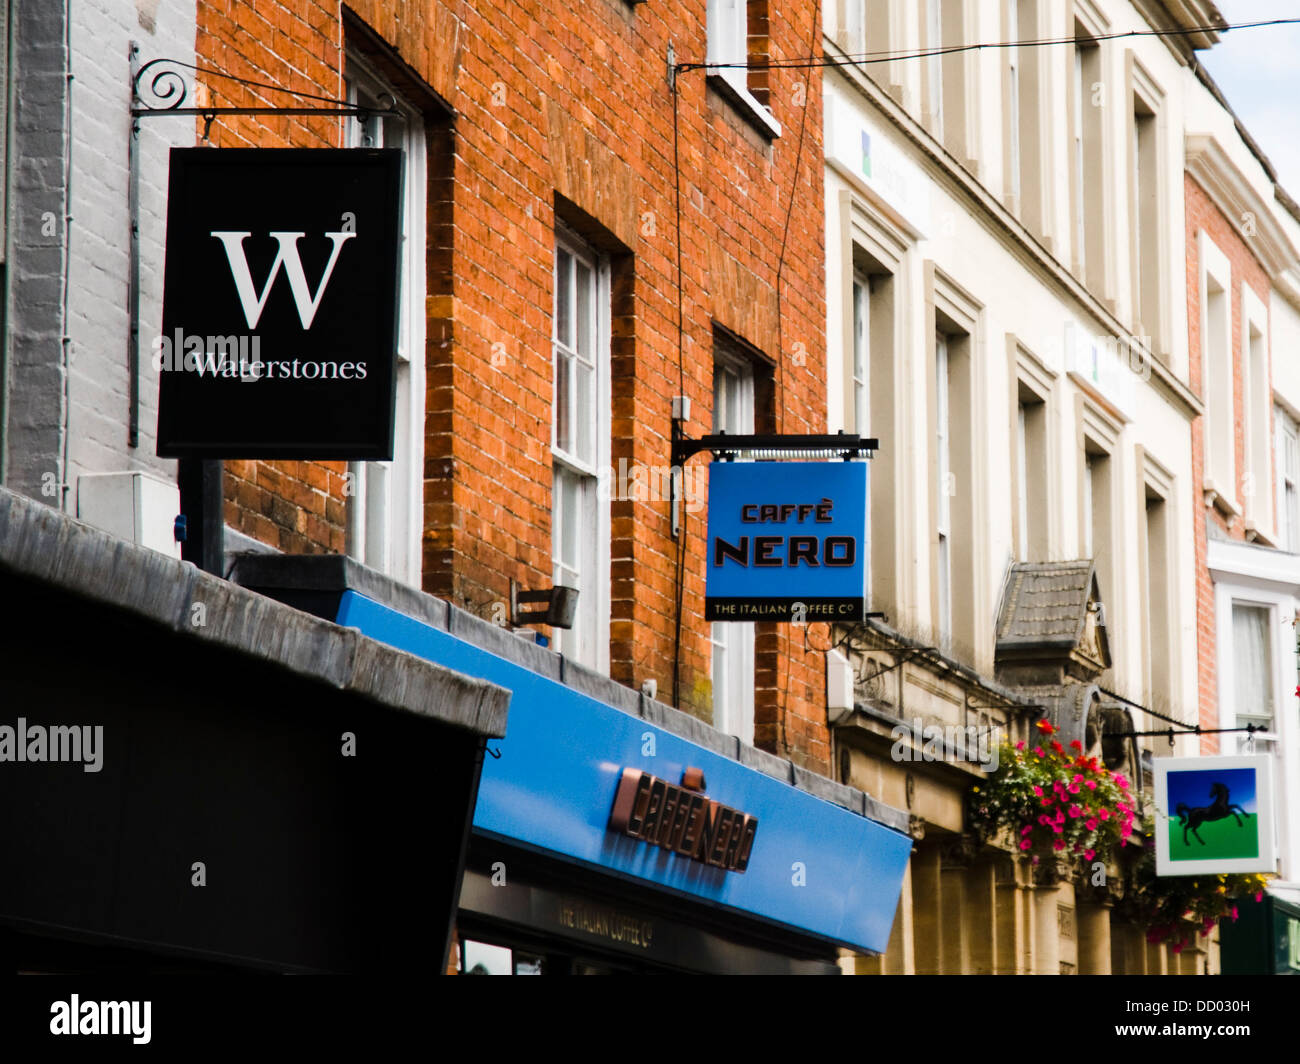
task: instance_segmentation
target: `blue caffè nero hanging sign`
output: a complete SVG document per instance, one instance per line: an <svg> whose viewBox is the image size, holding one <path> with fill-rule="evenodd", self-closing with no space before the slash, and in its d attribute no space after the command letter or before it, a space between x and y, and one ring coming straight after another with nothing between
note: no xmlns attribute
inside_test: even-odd
<svg viewBox="0 0 1300 1064"><path fill-rule="evenodd" d="M862 621L866 613L867 515L867 462L714 462L709 468L708 546L705 618L711 621Z"/></svg>

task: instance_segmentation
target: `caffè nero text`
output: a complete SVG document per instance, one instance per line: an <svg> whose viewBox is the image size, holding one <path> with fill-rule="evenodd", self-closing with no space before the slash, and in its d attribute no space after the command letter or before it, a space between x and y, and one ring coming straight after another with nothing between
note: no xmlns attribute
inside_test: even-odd
<svg viewBox="0 0 1300 1064"><path fill-rule="evenodd" d="M626 767L623 772L609 821L610 829L711 866L741 873L747 869L758 826L757 818L723 805L683 786L676 786L641 770Z"/></svg>
<svg viewBox="0 0 1300 1064"><path fill-rule="evenodd" d="M852 567L856 561L856 540L851 536L771 535L739 536L734 543L717 536L713 544L713 566L721 566L728 561L747 567L771 568L804 566L812 567ZM741 521L746 524L780 524L828 523L832 521L832 500L823 497L819 502L749 503L740 507Z"/></svg>

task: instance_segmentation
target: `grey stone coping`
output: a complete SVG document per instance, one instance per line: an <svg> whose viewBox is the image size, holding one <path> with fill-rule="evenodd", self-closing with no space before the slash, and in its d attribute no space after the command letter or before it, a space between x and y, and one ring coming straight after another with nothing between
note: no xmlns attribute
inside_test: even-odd
<svg viewBox="0 0 1300 1064"><path fill-rule="evenodd" d="M612 707L805 792L906 834L909 814L875 800L863 792L794 765L791 761L752 747L693 716L642 694L505 628L478 617L458 607L400 583L347 557L318 555L272 555L236 554L232 572L235 581L264 589L340 592L348 588L388 607L421 620L496 655L556 681Z"/></svg>
<svg viewBox="0 0 1300 1064"><path fill-rule="evenodd" d="M119 539L45 505L0 487L0 568L141 617L183 636L222 646L384 705L494 739L505 735L510 691L398 650L197 569L194 565Z"/></svg>

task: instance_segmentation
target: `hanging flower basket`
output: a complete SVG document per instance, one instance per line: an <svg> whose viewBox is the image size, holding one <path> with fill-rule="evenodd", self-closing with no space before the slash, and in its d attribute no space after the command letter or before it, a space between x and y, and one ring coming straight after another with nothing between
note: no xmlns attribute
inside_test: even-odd
<svg viewBox="0 0 1300 1064"><path fill-rule="evenodd" d="M1223 920L1236 921L1239 915L1239 898L1254 898L1252 904L1262 902L1268 876L1263 874L1208 874L1160 877L1156 875L1154 823L1149 815L1143 822L1141 835L1131 841L1142 849L1141 858L1133 868L1131 888L1124 897L1123 907L1134 920L1147 929L1147 941L1156 944L1172 944L1175 954L1195 943L1196 936L1208 934Z"/></svg>
<svg viewBox="0 0 1300 1064"><path fill-rule="evenodd" d="M969 825L987 838L1008 832L1019 852L1030 857L1036 866L1044 856L1054 858L1058 864L1074 860L1085 864L1108 861L1130 841L1136 805L1124 776L1110 773L1097 758L1083 756L1081 743L1073 741L1067 749L1055 738L1056 728L1045 720L1036 723L1037 743L1002 744L998 768L987 780L971 788L967 809Z"/></svg>

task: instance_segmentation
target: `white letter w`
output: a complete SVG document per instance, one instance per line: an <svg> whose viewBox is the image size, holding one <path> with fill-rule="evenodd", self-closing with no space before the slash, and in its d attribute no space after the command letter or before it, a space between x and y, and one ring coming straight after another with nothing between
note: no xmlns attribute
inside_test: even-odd
<svg viewBox="0 0 1300 1064"><path fill-rule="evenodd" d="M338 258L343 243L355 236L356 232L333 232L324 234L332 240L333 248L318 288L314 295L309 289L297 246L298 240L306 234L299 232L273 232L269 235L277 240L279 248L262 291L256 292L242 244L250 232L220 231L209 234L223 243L249 330L256 328L281 266L285 269L303 329L310 328Z"/></svg>

